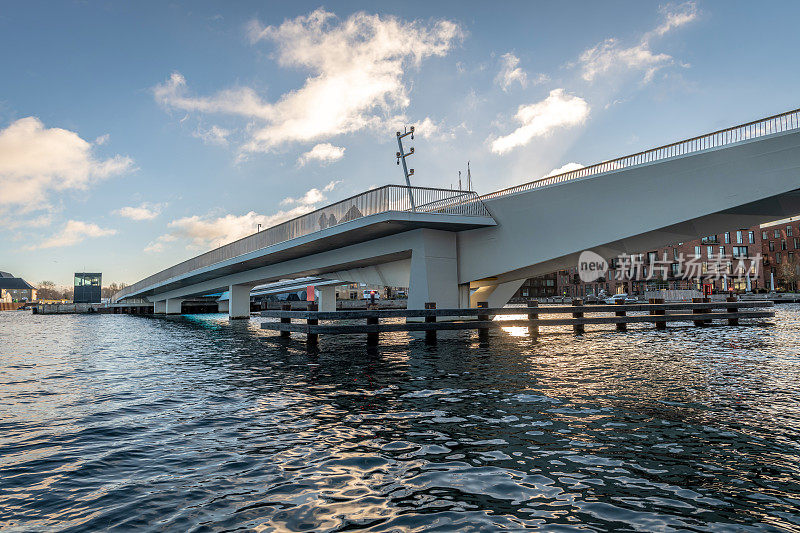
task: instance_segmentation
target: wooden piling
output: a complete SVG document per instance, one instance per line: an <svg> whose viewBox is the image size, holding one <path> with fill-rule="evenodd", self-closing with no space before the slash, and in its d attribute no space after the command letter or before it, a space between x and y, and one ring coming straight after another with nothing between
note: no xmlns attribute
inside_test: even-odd
<svg viewBox="0 0 800 533"><path fill-rule="evenodd" d="M652 309L650 313L651 315L658 316L665 315L666 310L662 309ZM666 330L666 321L656 321L655 326L657 330ZM664 304L664 298L650 298L649 301L650 304Z"/></svg>
<svg viewBox="0 0 800 533"><path fill-rule="evenodd" d="M367 346L377 346L379 342L379 332L367 332ZM372 325L376 325L380 322L377 316L371 316L366 318L366 322L368 326Z"/></svg>
<svg viewBox="0 0 800 533"><path fill-rule="evenodd" d="M425 335L425 339L426 343L432 344L436 343L437 339L437 333L435 329L426 330ZM436 309L436 302L425 302L425 309ZM435 323L437 319L436 320L436 316L426 316L424 320L427 323Z"/></svg>
<svg viewBox="0 0 800 533"><path fill-rule="evenodd" d="M307 345L318 345L318 334L309 332L307 335ZM318 311L318 307L316 303L307 303L307 311ZM318 325L318 318L307 318L307 325Z"/></svg>
<svg viewBox="0 0 800 533"><path fill-rule="evenodd" d="M530 311L533 309L538 309L538 301L530 301L526 304L529 309L528 320L538 320L538 313ZM538 336L539 332L539 328L538 324L532 324L528 326L530 336L534 337Z"/></svg>
<svg viewBox="0 0 800 533"><path fill-rule="evenodd" d="M696 308L692 310L692 314L701 314L708 313L712 310L703 308ZM692 298L692 303L708 303L709 299L706 297L699 298ZM711 322L708 320L695 320L694 323L695 326L701 326L705 324Z"/></svg>
<svg viewBox="0 0 800 533"><path fill-rule="evenodd" d="M281 311L291 311L291 304L281 304ZM291 318L286 318L280 318L280 322L284 324L291 324ZM280 331L280 336L286 338L290 337L290 331Z"/></svg>
<svg viewBox="0 0 800 533"><path fill-rule="evenodd" d="M627 331L627 323L622 322L616 324L616 330L623 332ZM625 317L627 312L623 309L624 310L615 311L615 316L620 317ZM625 300L617 300L616 303L618 305L625 305Z"/></svg>
<svg viewBox="0 0 800 533"><path fill-rule="evenodd" d="M488 328L479 328L478 330L479 336L479 340L484 340L488 339L489 332ZM488 314L480 314L476 316L478 321L489 321L490 318ZM477 305L478 308L488 308L488 302L478 302Z"/></svg>
<svg viewBox="0 0 800 533"><path fill-rule="evenodd" d="M586 327L582 324L574 324L573 329L574 333L584 333ZM583 299L572 299L572 306L583 306L584 304ZM571 314L573 318L584 318L584 312L575 312Z"/></svg>
<svg viewBox="0 0 800 533"><path fill-rule="evenodd" d="M735 326L740 324L738 318L732 318L728 320L728 325ZM730 296L726 298L726 302L738 302L738 296ZM729 313L733 313L737 311L737 307L732 307L725 310Z"/></svg>

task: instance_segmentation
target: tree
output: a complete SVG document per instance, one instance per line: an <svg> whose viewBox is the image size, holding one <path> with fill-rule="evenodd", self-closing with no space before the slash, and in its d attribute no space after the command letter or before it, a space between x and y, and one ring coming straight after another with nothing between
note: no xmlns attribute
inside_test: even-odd
<svg viewBox="0 0 800 533"><path fill-rule="evenodd" d="M110 285L101 289L101 296L104 298L110 298L114 296L118 292L128 285L122 282L119 283L113 282Z"/></svg>
<svg viewBox="0 0 800 533"><path fill-rule="evenodd" d="M790 260L788 256L785 261L780 264L778 271L778 275L784 286L788 290L795 291L797 287L797 283L800 279L800 264L793 254Z"/></svg>
<svg viewBox="0 0 800 533"><path fill-rule="evenodd" d="M55 300L62 299L63 295L62 291L59 290L52 281L41 281L37 286L37 291L38 299L43 300Z"/></svg>

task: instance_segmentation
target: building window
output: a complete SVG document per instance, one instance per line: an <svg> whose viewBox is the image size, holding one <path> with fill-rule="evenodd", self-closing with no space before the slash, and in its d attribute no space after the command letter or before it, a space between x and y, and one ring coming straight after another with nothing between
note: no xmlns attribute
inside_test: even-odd
<svg viewBox="0 0 800 533"><path fill-rule="evenodd" d="M694 249L694 255L696 258L700 258L701 256L701 247L699 246L695 246Z"/></svg>
<svg viewBox="0 0 800 533"><path fill-rule="evenodd" d="M787 255L787 261L790 263L792 263L794 258L794 253L792 252L788 252Z"/></svg>
<svg viewBox="0 0 800 533"><path fill-rule="evenodd" d="M775 258L776 264L780 264L781 262L781 254L780 252L776 252L775 254Z"/></svg>
<svg viewBox="0 0 800 533"><path fill-rule="evenodd" d="M774 232L774 238L778 239L781 236L780 231L779 229L775 229Z"/></svg>
<svg viewBox="0 0 800 533"><path fill-rule="evenodd" d="M743 244L743 233L741 230L737 230L736 233L736 243L739 244Z"/></svg>
<svg viewBox="0 0 800 533"><path fill-rule="evenodd" d="M733 248L733 252L732 254L734 258L740 258L747 257L748 255L748 250L747 246L734 246Z"/></svg>
<svg viewBox="0 0 800 533"><path fill-rule="evenodd" d="M762 232L762 240L767 240L768 238L768 234L766 230L765 230L763 231Z"/></svg>
<svg viewBox="0 0 800 533"><path fill-rule="evenodd" d="M787 245L786 240L782 240L781 243L781 250L787 250Z"/></svg>
<svg viewBox="0 0 800 533"><path fill-rule="evenodd" d="M796 249L800 248L800 238L795 237L794 240L794 248Z"/></svg>
<svg viewBox="0 0 800 533"><path fill-rule="evenodd" d="M755 236L754 231L749 231L748 234L749 244L754 244L755 242Z"/></svg>
<svg viewBox="0 0 800 533"><path fill-rule="evenodd" d="M790 237L794 234L792 232L792 228L790 225L786 227L786 233L788 237Z"/></svg>
<svg viewBox="0 0 800 533"><path fill-rule="evenodd" d="M769 251L771 251L771 252L775 250L774 243L774 241L769 241Z"/></svg>
<svg viewBox="0 0 800 533"><path fill-rule="evenodd" d="M677 248L673 248L673 259L677 261L679 258L678 250ZM796 240L797 242L797 239Z"/></svg>
<svg viewBox="0 0 800 533"><path fill-rule="evenodd" d="M707 246L707 257L710 259L714 258L713 257L713 246Z"/></svg>
<svg viewBox="0 0 800 533"><path fill-rule="evenodd" d="M719 255L720 257L724 257L725 255L725 247L723 246L719 246Z"/></svg>
<svg viewBox="0 0 800 533"><path fill-rule="evenodd" d="M674 277L678 277L680 273L680 264L678 263L671 263L670 266L670 274Z"/></svg>
<svg viewBox="0 0 800 533"><path fill-rule="evenodd" d="M730 242L730 232L725 232L724 235L724 242L725 244L729 244Z"/></svg>

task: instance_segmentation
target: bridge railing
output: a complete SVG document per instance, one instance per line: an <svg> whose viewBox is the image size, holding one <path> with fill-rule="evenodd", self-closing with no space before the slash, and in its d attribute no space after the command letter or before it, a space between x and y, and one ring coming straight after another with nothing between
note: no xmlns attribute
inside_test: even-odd
<svg viewBox="0 0 800 533"><path fill-rule="evenodd" d="M183 274L286 241L307 235L363 217L391 211L407 212L412 211L411 196L417 212L421 213L469 216L490 216L476 192L468 191L394 185L386 185L356 195L268 228L185 261L150 276L125 288L114 296L115 301L153 285Z"/></svg>
<svg viewBox="0 0 800 533"><path fill-rule="evenodd" d="M556 184L670 158L689 154L800 128L800 108L787 112L666 145L555 175L549 176L519 185L482 195L481 199L488 199Z"/></svg>

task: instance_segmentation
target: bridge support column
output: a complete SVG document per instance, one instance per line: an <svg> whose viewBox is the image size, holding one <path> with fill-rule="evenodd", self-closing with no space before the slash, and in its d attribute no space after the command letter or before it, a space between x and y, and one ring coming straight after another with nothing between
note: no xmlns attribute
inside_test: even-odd
<svg viewBox="0 0 800 533"><path fill-rule="evenodd" d="M227 300L222 300L217 302L218 306L218 312L221 313L225 313L229 312L229 301Z"/></svg>
<svg viewBox="0 0 800 533"><path fill-rule="evenodd" d="M505 306L511 298L526 280L522 279L478 288L470 297L470 307L477 307L479 301L488 302L488 307L493 308L497 308Z"/></svg>
<svg viewBox="0 0 800 533"><path fill-rule="evenodd" d="M461 284L458 286L459 296L459 308L466 308L470 307L470 286L467 282L466 284Z"/></svg>
<svg viewBox="0 0 800 533"><path fill-rule="evenodd" d="M228 307L229 319L250 319L250 295L251 285L229 285L229 305Z"/></svg>
<svg viewBox="0 0 800 533"><path fill-rule="evenodd" d="M162 314L166 313L166 300L163 300L159 301L155 301L154 304L154 313L158 314Z"/></svg>
<svg viewBox="0 0 800 533"><path fill-rule="evenodd" d="M318 310L327 312L330 311L336 311L336 289L335 285L326 285L324 286L318 287L319 295Z"/></svg>
<svg viewBox="0 0 800 533"><path fill-rule="evenodd" d="M167 299L165 302L165 311L167 315L180 315L182 311L182 307L183 299L176 299Z"/></svg>
<svg viewBox="0 0 800 533"><path fill-rule="evenodd" d="M434 302L438 308L457 308L459 304L458 269L456 238L456 233L443 230L421 230L421 243L413 248L410 269L408 309L423 310L427 302Z"/></svg>

